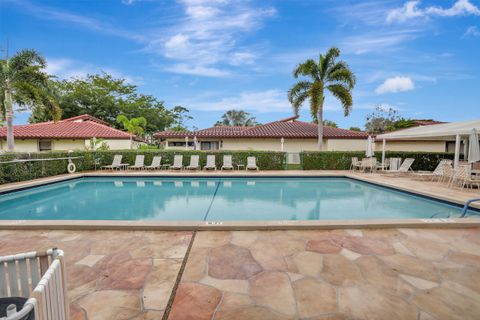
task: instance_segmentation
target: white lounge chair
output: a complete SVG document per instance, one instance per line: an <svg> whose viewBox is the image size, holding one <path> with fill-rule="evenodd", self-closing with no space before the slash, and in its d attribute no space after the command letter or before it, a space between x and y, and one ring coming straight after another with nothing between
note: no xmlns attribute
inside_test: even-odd
<svg viewBox="0 0 480 320"><path fill-rule="evenodd" d="M101 168L104 169L108 170L109 169L113 170L115 169L119 169L123 166L127 166L121 163L122 159L122 155L114 155L114 157L111 165L102 166Z"/></svg>
<svg viewBox="0 0 480 320"><path fill-rule="evenodd" d="M45 252L40 253L32 252L0 257L0 297L28 297L28 299L20 310L11 310L11 315L5 319L12 320L23 319L33 311L35 320L70 320L69 302L67 291L66 272L64 254L62 250L56 249L50 249Z"/></svg>
<svg viewBox="0 0 480 320"><path fill-rule="evenodd" d="M434 170L435 171L418 171L414 173L414 176L421 178L431 178L432 181L436 178L440 178L444 175L443 174L446 169L445 167L447 166L451 166L453 161L449 159L442 159Z"/></svg>
<svg viewBox="0 0 480 320"><path fill-rule="evenodd" d="M259 168L256 164L256 158L254 157L247 157L247 164L245 169L248 170L259 170Z"/></svg>
<svg viewBox="0 0 480 320"><path fill-rule="evenodd" d="M175 170L182 170L183 168L183 155L175 155L174 158L174 162L172 166L170 166L170 169Z"/></svg>
<svg viewBox="0 0 480 320"><path fill-rule="evenodd" d="M215 161L215 155L207 155L206 164L203 169L206 170L214 170L216 171L217 169Z"/></svg>
<svg viewBox="0 0 480 320"><path fill-rule="evenodd" d="M134 165L133 165L128 168L132 170L141 169L139 170L145 169L144 160L145 156L143 155L136 155L135 161Z"/></svg>
<svg viewBox="0 0 480 320"><path fill-rule="evenodd" d="M190 158L190 163L189 165L185 167L185 169L190 170L198 170L200 169L199 160L199 156L197 155L192 155Z"/></svg>
<svg viewBox="0 0 480 320"><path fill-rule="evenodd" d="M223 158L223 164L221 168L221 170L234 170L234 168L232 162L232 155L224 155Z"/></svg>
<svg viewBox="0 0 480 320"><path fill-rule="evenodd" d="M406 158L401 165L397 170L392 170L384 171L388 173L401 174L405 174L411 171L413 171L411 167L415 159L413 158Z"/></svg>
<svg viewBox="0 0 480 320"><path fill-rule="evenodd" d="M150 165L149 166L145 166L145 169L150 170L160 169L161 167L161 161L162 157L160 156L154 156Z"/></svg>
<svg viewBox="0 0 480 320"><path fill-rule="evenodd" d="M478 188L480 188L480 180L476 179L472 179L471 175L470 166L471 165L458 165L458 167L453 169L453 175L449 184L450 187L459 186L462 190L465 186L469 187L473 187L474 185Z"/></svg>

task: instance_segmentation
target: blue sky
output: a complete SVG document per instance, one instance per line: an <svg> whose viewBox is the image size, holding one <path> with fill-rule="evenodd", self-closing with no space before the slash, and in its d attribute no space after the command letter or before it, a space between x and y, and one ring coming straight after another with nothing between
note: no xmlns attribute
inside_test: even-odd
<svg viewBox="0 0 480 320"><path fill-rule="evenodd" d="M0 45L4 47L8 38L11 52L24 48L35 48L46 57L49 63L48 71L62 78L79 77L104 70L138 85L141 92L154 95L171 107L181 105L190 109L194 120L187 124L201 128L208 127L218 120L225 110L236 108L247 110L262 123L290 116L292 112L287 99L287 91L295 81L290 73L296 64L313 57L336 45L357 76L353 110L349 117L344 117L339 103L329 96L326 100L325 118L336 121L341 127L363 126L367 114L378 104L397 108L402 116L414 118L432 118L445 121L465 120L480 117L480 0L406 1L265 0L261 1L237 0L144 0L62 1L0 0ZM24 123L28 117L27 113L17 114L16 123ZM301 118L310 121L307 104Z"/></svg>

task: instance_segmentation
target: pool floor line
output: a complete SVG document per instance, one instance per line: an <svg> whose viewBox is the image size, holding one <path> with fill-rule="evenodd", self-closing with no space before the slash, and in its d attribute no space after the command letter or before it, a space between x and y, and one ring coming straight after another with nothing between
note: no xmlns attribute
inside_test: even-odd
<svg viewBox="0 0 480 320"><path fill-rule="evenodd" d="M216 187L214 192L210 203L203 218L203 221L207 221L206 220L209 214L210 210L213 205L214 200L220 186L220 179L217 179L216 183Z"/></svg>

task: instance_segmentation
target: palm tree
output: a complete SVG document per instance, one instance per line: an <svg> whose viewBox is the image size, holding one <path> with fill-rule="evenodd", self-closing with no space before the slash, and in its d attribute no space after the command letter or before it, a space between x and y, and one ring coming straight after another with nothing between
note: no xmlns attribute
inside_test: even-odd
<svg viewBox="0 0 480 320"><path fill-rule="evenodd" d="M13 118L14 112L13 108L14 104L21 108L36 108L44 110L55 122L61 118L61 110L52 91L50 76L42 71L47 65L45 59L34 50L22 50L10 58L0 59L0 113L6 121L7 129L7 146L9 151L14 151L14 145Z"/></svg>
<svg viewBox="0 0 480 320"><path fill-rule="evenodd" d="M217 122L214 126L254 126L258 124L255 117L251 117L249 113L242 110L237 110L233 109L226 112L222 115L222 120Z"/></svg>
<svg viewBox="0 0 480 320"><path fill-rule="evenodd" d="M131 118L130 120L124 115L120 115L116 118L117 123L123 124L122 125L127 132L133 135L142 135L147 124L147 120L143 117Z"/></svg>
<svg viewBox="0 0 480 320"><path fill-rule="evenodd" d="M325 55L320 54L318 63L311 59L307 60L296 67L292 73L295 78L302 76L309 78L308 80L302 80L296 83L288 92L288 98L293 107L294 112L297 116L301 106L308 98L310 101L310 111L314 122L318 124L318 146L321 151L323 147L323 110L325 95L325 89L342 103L345 117L349 115L353 102L351 93L356 81L355 76L347 64L343 61L336 61L340 54L340 50L332 46Z"/></svg>

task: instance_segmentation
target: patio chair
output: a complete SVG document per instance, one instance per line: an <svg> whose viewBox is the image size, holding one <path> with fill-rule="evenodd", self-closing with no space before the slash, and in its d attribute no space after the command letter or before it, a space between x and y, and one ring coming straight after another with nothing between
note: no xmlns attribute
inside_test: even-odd
<svg viewBox="0 0 480 320"><path fill-rule="evenodd" d="M215 161L215 155L207 155L206 164L203 169L206 170L214 170L216 171L217 169Z"/></svg>
<svg viewBox="0 0 480 320"><path fill-rule="evenodd" d="M161 167L161 161L162 157L160 156L154 156L150 165L149 166L145 166L145 169L150 170L160 169Z"/></svg>
<svg viewBox="0 0 480 320"><path fill-rule="evenodd" d="M190 158L190 163L189 165L185 167L185 169L190 170L196 170L200 169L199 160L199 156L197 155L192 155Z"/></svg>
<svg viewBox="0 0 480 320"><path fill-rule="evenodd" d="M35 320L70 320L69 305L69 301L67 295L67 287L65 261L63 251L55 248L50 249L45 252L32 252L0 257L0 297L21 297L28 298L22 308L18 310L12 308L11 312L12 314L5 319L12 320L26 319L33 311Z"/></svg>
<svg viewBox="0 0 480 320"><path fill-rule="evenodd" d="M449 184L450 187L459 186L462 190L465 186L470 187L477 186L477 188L480 188L480 180L476 179L472 179L470 171L470 165L466 164L468 165L460 165L456 168L453 169L453 174L451 180Z"/></svg>
<svg viewBox="0 0 480 320"><path fill-rule="evenodd" d="M375 157L370 157L372 158L363 158L361 162L361 168L360 166L361 171L366 172L367 170L371 172L371 173L375 170L377 161Z"/></svg>
<svg viewBox="0 0 480 320"><path fill-rule="evenodd" d="M259 168L256 163L256 157L247 157L247 164L245 169L248 170L259 170Z"/></svg>
<svg viewBox="0 0 480 320"><path fill-rule="evenodd" d="M122 159L122 155L114 155L114 157L111 165L102 166L101 168L104 169L108 170L109 169L113 170L115 169L119 169L124 165L121 163Z"/></svg>
<svg viewBox="0 0 480 320"><path fill-rule="evenodd" d="M144 160L145 156L143 155L136 155L135 161L134 165L130 166L129 169L132 170L141 169L139 170L145 169Z"/></svg>
<svg viewBox="0 0 480 320"><path fill-rule="evenodd" d="M360 171L361 165L361 161L358 160L358 157L352 157L351 159L351 163L350 170L352 171L356 171L354 170L359 169Z"/></svg>
<svg viewBox="0 0 480 320"><path fill-rule="evenodd" d="M183 155L175 155L174 158L174 162L172 166L170 166L170 169L175 170L182 170L183 168Z"/></svg>
<svg viewBox="0 0 480 320"><path fill-rule="evenodd" d="M232 162L232 155L224 155L223 158L223 165L221 166L221 170L234 170L234 168Z"/></svg>
<svg viewBox="0 0 480 320"><path fill-rule="evenodd" d="M380 162L377 161L375 168L377 170L385 171L386 170L390 167L390 160L387 158L385 158L384 161L384 163Z"/></svg>
<svg viewBox="0 0 480 320"><path fill-rule="evenodd" d="M431 178L432 182L435 178L439 178L443 176L443 171L445 170L445 166L451 166L453 161L449 159L442 159L434 170L435 171L418 171L413 173L415 177L425 178L423 177Z"/></svg>
<svg viewBox="0 0 480 320"><path fill-rule="evenodd" d="M413 158L406 158L397 170L392 170L384 171L388 173L399 174L405 174L410 172L411 171L413 172L412 168L411 170L411 165L412 165L415 159Z"/></svg>

